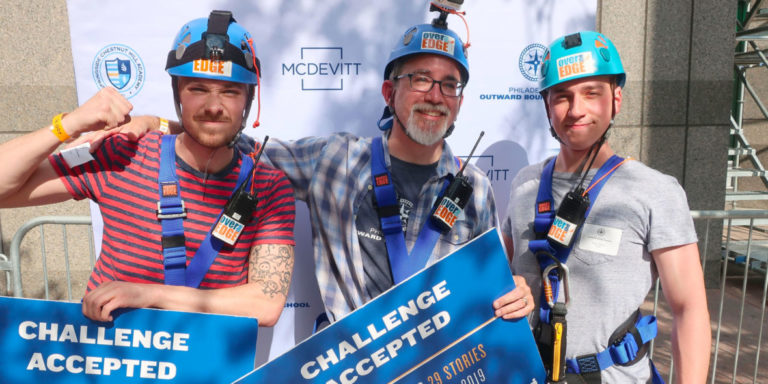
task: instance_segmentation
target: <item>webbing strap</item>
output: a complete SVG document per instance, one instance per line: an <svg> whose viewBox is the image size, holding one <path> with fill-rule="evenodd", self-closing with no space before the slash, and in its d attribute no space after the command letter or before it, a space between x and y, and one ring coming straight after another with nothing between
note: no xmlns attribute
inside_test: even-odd
<svg viewBox="0 0 768 384"><path fill-rule="evenodd" d="M545 166L542 172L535 208L534 229L536 240L530 241L528 247L536 256L542 271L557 261L565 265L572 247L562 247L554 245L545 237L554 220L556 210L554 206L554 199L552 195L552 180L556 158L555 156ZM584 217L587 217L598 196L600 191L612 174L613 170L625 160L614 154L599 168L588 189L588 193L590 204ZM557 269L552 269L548 277L551 284L554 301L557 301L560 282ZM544 289L542 293L540 312L540 320L547 322L549 318L549 307L544 296ZM580 229L573 236L578 236ZM554 256L557 260L549 256Z"/></svg>
<svg viewBox="0 0 768 384"><path fill-rule="evenodd" d="M158 180L159 184L159 196L157 216L161 222L162 230L163 261L165 274L164 281L166 285L184 285L185 281L186 253L183 219L186 215L186 211L180 195L180 187L176 173L175 160L175 141L176 135L164 135L161 142L160 165Z"/></svg>
<svg viewBox="0 0 768 384"><path fill-rule="evenodd" d="M534 227L535 239L529 242L528 248L536 257L542 271L555 264L563 267L551 268L547 276L542 276L542 287L540 299L539 318L542 323L550 324L553 316L547 297L547 291L551 291L551 301L557 306L562 304L557 303L560 287L560 269L564 267L572 247L564 247L552 244L547 238L547 234L554 221L556 211L552 194L552 181L556 157L553 157L545 166L542 172L535 208ZM598 170L587 190L590 203L585 213L586 220L602 188L615 169L623 163L624 159L613 154ZM586 358L581 359L582 366L588 369L599 368L601 363L598 359L599 355L594 355L594 359ZM561 341L564 345L568 337L563 333ZM570 373L572 362L566 361L566 366ZM578 237L581 228L579 226L573 236ZM537 343L546 342L538 339ZM565 319L562 324L565 330Z"/></svg>
<svg viewBox="0 0 768 384"><path fill-rule="evenodd" d="M382 137L373 138L371 147L372 151L371 167L374 192L378 209L378 213L385 241L394 283L397 284L409 277L425 266L442 232L438 226L433 223L431 217L427 218L419 233L417 240L410 254L408 253L402 228L399 205L392 177L385 163ZM446 179L438 198L442 196L450 181Z"/></svg>
<svg viewBox="0 0 768 384"><path fill-rule="evenodd" d="M198 249L195 255L187 266L186 281L185 285L191 287L198 287L207 273L221 249L224 243L222 240L211 235L224 212L219 215ZM241 165L237 183L232 192L230 199L234 193L243 183L248 181L252 169L254 165L252 158L242 154Z"/></svg>
<svg viewBox="0 0 768 384"><path fill-rule="evenodd" d="M641 347L646 343L650 342L657 334L657 322L654 316L648 315L638 319L633 328L628 331L623 337L602 351L595 354L585 355L566 360L567 369L567 373L584 374L598 372L607 368L615 364L623 365L635 360ZM656 383L656 376L654 373L654 383Z"/></svg>
<svg viewBox="0 0 768 384"><path fill-rule="evenodd" d="M180 196L181 192L176 171L175 152L175 135L163 135L161 143L160 166L158 179L159 187L158 218L161 222L162 228L162 239L165 275L165 285L185 285L189 287L198 287L221 249L223 242L211 235L219 220L216 220L187 267L186 260L186 250L183 223L186 212ZM254 165L252 158L242 154L241 166L234 192L245 182L247 182Z"/></svg>
<svg viewBox="0 0 768 384"><path fill-rule="evenodd" d="M560 247L551 245L548 248L545 243L550 243L546 239L546 235L550 228L554 220L556 210L554 206L554 200L552 196L552 180L556 157L550 160L543 169L536 202L534 222L534 231L537 236L537 239L529 243L529 247L536 255L536 251L541 250L553 251L553 255L562 263L566 263L571 248ZM610 177L614 168L625 160L617 155L612 155L599 169L595 175L592 182L588 188L588 193L590 204L584 217L588 216L602 188ZM542 271L555 261L547 257L538 259ZM538 248L535 251L532 247ZM574 236L578 236L577 232Z"/></svg>

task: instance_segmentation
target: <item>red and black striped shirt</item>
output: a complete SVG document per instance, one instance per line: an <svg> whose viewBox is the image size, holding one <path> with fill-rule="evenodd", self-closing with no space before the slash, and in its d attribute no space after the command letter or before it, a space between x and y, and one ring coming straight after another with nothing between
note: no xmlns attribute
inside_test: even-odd
<svg viewBox="0 0 768 384"><path fill-rule="evenodd" d="M102 249L88 284L89 291L106 281L114 280L145 283L164 283L164 273L161 240L161 223L156 217L161 134L152 132L134 143L120 134L106 140L93 155L95 160L73 168L69 167L60 155L51 155L49 160L73 197L78 200L88 198L98 203L104 222ZM260 244L279 244L294 245L293 230L295 211L293 192L284 172L259 163L253 181L257 203L252 220L245 228L234 246L224 245L201 284L200 288L220 288L240 285L247 283L249 254L252 246ZM206 176L175 157L182 198L186 206L187 216L184 220L185 243L188 264L222 211L236 184L241 164L241 157L237 149L231 163L220 172Z"/></svg>

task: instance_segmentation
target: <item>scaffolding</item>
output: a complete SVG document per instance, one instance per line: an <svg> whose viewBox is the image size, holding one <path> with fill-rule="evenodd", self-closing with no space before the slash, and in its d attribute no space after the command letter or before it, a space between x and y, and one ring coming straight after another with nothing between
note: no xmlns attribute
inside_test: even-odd
<svg viewBox="0 0 768 384"><path fill-rule="evenodd" d="M758 94L757 90L749 78L748 73L756 72L758 68L768 68L768 49L761 49L757 43L768 41L768 8L762 8L762 0L739 0L738 5L737 18L736 49L734 59L734 84L731 120L729 155L726 190L726 204L730 204L730 208L737 209L745 202L768 201L768 173L758 156L759 152L750 142L745 131L744 107L745 103L745 91L751 98L762 116L758 119L764 123L768 123L768 111ZM739 184L739 179L745 177L755 177L760 180L762 188L745 188ZM755 74L757 79L765 77L764 70Z"/></svg>

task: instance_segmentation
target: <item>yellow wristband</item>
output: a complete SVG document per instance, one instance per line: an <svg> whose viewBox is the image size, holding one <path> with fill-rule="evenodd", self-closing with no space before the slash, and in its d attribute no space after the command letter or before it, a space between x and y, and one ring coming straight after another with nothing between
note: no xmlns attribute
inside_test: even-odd
<svg viewBox="0 0 768 384"><path fill-rule="evenodd" d="M61 113L53 117L52 121L51 132L62 142L64 142L70 138L70 137L64 129L62 123L62 119L65 113Z"/></svg>
<svg viewBox="0 0 768 384"><path fill-rule="evenodd" d="M169 132L169 122L167 119L163 118L159 118L160 122L159 130L164 134L168 134Z"/></svg>

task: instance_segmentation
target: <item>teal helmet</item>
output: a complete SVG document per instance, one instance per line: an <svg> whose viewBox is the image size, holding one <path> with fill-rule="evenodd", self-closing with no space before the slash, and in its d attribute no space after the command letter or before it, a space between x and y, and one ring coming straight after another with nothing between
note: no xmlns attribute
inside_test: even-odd
<svg viewBox="0 0 768 384"><path fill-rule="evenodd" d="M429 53L445 56L455 61L458 65L462 77L461 82L466 83L469 77L469 68L464 45L459 36L452 30L435 26L430 24L422 24L411 27L399 38L389 56L384 73L384 80L388 79L396 61L412 55Z"/></svg>
<svg viewBox="0 0 768 384"><path fill-rule="evenodd" d="M229 11L212 11L209 17L192 20L184 25L175 37L172 48L167 57L166 70L172 76L178 76L213 79L254 85L258 84L259 64L255 49L249 41L251 37L247 30L237 23Z"/></svg>
<svg viewBox="0 0 768 384"><path fill-rule="evenodd" d="M550 46L540 67L539 91L542 92L555 85L572 80L589 77L608 75L616 76L617 84L623 88L626 80L626 75L618 52L613 43L601 33L590 31L583 31L557 38Z"/></svg>

